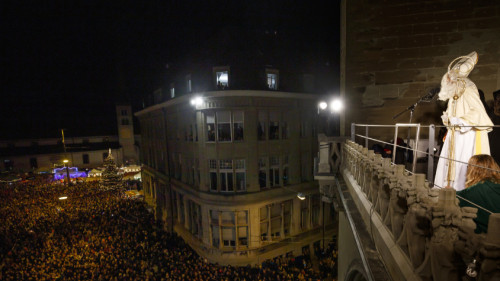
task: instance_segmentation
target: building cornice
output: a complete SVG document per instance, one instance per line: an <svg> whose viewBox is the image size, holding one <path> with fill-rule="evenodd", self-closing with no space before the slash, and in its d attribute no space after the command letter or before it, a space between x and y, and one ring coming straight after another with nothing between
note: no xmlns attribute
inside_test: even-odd
<svg viewBox="0 0 500 281"><path fill-rule="evenodd" d="M162 108L166 108L177 105L185 103L189 103L192 98L199 96L206 98L231 97L253 97L276 98L288 98L309 100L313 100L318 98L318 96L314 94L296 93L289 92L271 91L245 90L226 90L222 91L211 91L194 93L186 95L181 96L146 108L133 114L137 117L150 113Z"/></svg>

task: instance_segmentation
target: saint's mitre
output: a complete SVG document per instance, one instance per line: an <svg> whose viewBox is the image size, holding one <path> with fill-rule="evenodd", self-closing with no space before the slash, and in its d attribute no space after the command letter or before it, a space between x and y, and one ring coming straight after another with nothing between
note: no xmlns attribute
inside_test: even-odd
<svg viewBox="0 0 500 281"><path fill-rule="evenodd" d="M476 52L475 51L465 56L461 56L453 60L450 64L448 68L448 73L453 80L454 80L458 78L466 78L473 69L476 64L478 60L478 56Z"/></svg>

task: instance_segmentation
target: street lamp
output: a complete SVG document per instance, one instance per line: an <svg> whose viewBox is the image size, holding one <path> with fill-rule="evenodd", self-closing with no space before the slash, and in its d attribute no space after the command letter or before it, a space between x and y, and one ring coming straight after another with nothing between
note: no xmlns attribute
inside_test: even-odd
<svg viewBox="0 0 500 281"><path fill-rule="evenodd" d="M68 164L69 160L68 159L64 159L63 162L65 166L66 170L67 178L67 184L69 187L69 169Z"/></svg>
<svg viewBox="0 0 500 281"><path fill-rule="evenodd" d="M203 97L199 96L195 96L197 97L193 97L190 101L191 105L192 105L197 108L197 107L202 105L204 101Z"/></svg>
<svg viewBox="0 0 500 281"><path fill-rule="evenodd" d="M330 104L330 108L331 112L335 112L336 113L340 112L343 108L344 105L343 104L342 100L338 99L333 100Z"/></svg>
<svg viewBox="0 0 500 281"><path fill-rule="evenodd" d="M329 120L330 120L334 123L333 135L337 136L340 133L339 130L340 125L336 123L338 123L339 116L340 112L344 109L344 102L338 97L333 99L328 103L325 101L320 101L318 104L318 115L320 115L321 111L325 111L328 109L331 115L330 116L326 115L327 131L330 129L330 124Z"/></svg>

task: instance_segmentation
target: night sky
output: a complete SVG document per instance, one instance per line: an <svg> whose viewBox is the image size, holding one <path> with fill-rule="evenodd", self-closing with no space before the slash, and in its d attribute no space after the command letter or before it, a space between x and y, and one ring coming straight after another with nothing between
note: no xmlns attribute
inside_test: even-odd
<svg viewBox="0 0 500 281"><path fill-rule="evenodd" d="M2 1L0 7L2 11L0 32L2 49L1 61L2 69L0 108L0 139L59 137L61 128L65 128L68 136L94 135L116 133L115 103L131 103L137 110L144 96L158 88L166 65L189 52L224 26L239 26L260 31L275 30L305 44L322 45L332 52L331 62L338 65L339 35L339 9L331 6L336 1L299 1L189 1L32 1Z"/></svg>

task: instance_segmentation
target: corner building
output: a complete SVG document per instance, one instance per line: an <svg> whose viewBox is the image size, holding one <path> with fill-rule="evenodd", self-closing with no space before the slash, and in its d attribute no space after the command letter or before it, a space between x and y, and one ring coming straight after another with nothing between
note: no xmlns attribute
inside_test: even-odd
<svg viewBox="0 0 500 281"><path fill-rule="evenodd" d="M198 73L180 73L181 79L167 85L168 100L146 107L135 114L140 122L142 142L141 151L143 166L142 175L145 198L165 227L179 234L199 254L212 263L239 265L256 264L268 259L287 254L297 256L307 252L314 256L314 249L319 247L324 237L331 237L334 210L331 204L322 201L313 174L314 158L318 151L316 126L318 97L312 93L280 90L278 81L301 80L288 77L279 77L279 70L275 69L267 75L255 75L262 78L264 87L231 83L239 73L226 66L209 68L204 77L200 71L203 67L194 68ZM212 85L203 90L196 90L196 76L202 85ZM155 91L155 102L164 99L161 95L163 88ZM312 85L306 82L306 86L296 87L303 90ZM174 85L186 85L181 90ZM197 104L191 102L199 97ZM304 77L301 73L294 77ZM267 71L263 66L262 73Z"/></svg>

